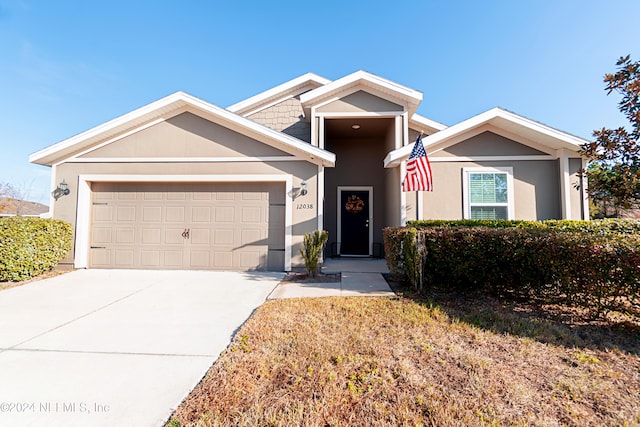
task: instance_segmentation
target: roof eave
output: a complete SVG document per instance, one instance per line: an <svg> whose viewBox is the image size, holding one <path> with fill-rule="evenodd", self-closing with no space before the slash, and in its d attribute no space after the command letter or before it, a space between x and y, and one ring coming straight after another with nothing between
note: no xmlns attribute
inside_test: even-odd
<svg viewBox="0 0 640 427"><path fill-rule="evenodd" d="M182 92L177 92L169 96L140 108L82 133L32 154L29 158L30 162L47 166L63 161L79 149L90 146L94 143L159 118L171 116L171 112L178 110L198 110L201 115L207 116L219 123L223 122L228 127L247 136L255 138L276 148L287 152L299 158L315 164L331 167L335 165L335 154L326 151L290 136L264 126L229 111Z"/></svg>
<svg viewBox="0 0 640 427"><path fill-rule="evenodd" d="M348 91L352 88L361 86L376 89L381 92L393 94L392 96L408 106L408 110L410 114L414 114L423 97L422 93L361 70L301 95L300 100L303 107L307 110L313 105L328 99L333 96Z"/></svg>
<svg viewBox="0 0 640 427"><path fill-rule="evenodd" d="M452 137L487 124L493 124L499 127L500 119L540 133L559 142L551 149L567 149L573 151L578 152L581 145L587 142L586 140L524 117L498 107L492 109L438 132L423 139L425 149ZM388 153L384 160L384 168L390 168L395 167L408 158L413 147L413 143L392 151Z"/></svg>
<svg viewBox="0 0 640 427"><path fill-rule="evenodd" d="M227 107L227 110L241 115L246 112L254 109L260 105L281 97L299 87L304 87L310 85L315 85L316 87L323 86L331 82L330 80L313 73L307 73L303 75L251 97Z"/></svg>

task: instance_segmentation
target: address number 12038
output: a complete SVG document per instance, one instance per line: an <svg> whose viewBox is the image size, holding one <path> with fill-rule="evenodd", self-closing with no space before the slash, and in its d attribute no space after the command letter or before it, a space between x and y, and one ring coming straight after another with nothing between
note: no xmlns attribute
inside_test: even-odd
<svg viewBox="0 0 640 427"><path fill-rule="evenodd" d="M296 205L296 209L298 210L307 209L313 209L313 204L300 203Z"/></svg>

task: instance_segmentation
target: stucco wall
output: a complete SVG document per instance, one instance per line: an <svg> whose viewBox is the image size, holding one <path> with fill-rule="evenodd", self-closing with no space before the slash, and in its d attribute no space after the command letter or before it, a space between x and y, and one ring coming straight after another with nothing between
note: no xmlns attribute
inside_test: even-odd
<svg viewBox="0 0 640 427"><path fill-rule="evenodd" d="M514 161L492 162L431 162L433 175L434 191L424 193L423 213L425 219L463 219L463 169L475 167L512 167L514 180L514 210L515 219L535 220L554 219L560 219L562 215L560 201L559 168L557 159L546 161Z"/></svg>
<svg viewBox="0 0 640 427"><path fill-rule="evenodd" d="M318 108L317 111L324 113L338 112L342 113L361 112L372 112L376 111L380 112L403 111L403 107L397 104L363 91L358 91Z"/></svg>
<svg viewBox="0 0 640 427"><path fill-rule="evenodd" d="M432 157L478 156L509 156L532 155L545 155L545 153L515 141L489 131L485 131L477 135L472 136L465 140L437 151L431 154Z"/></svg>
<svg viewBox="0 0 640 427"><path fill-rule="evenodd" d="M86 158L131 157L243 157L287 156L287 153L262 143L190 113L184 113L179 115L94 150L82 156Z"/></svg>

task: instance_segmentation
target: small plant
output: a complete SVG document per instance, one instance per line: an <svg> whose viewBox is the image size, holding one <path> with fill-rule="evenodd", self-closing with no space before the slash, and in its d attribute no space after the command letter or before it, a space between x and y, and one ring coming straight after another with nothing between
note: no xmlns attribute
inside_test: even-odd
<svg viewBox="0 0 640 427"><path fill-rule="evenodd" d="M300 253L304 261L306 270L311 277L317 277L319 266L319 259L324 247L328 240L328 232L325 230L316 230L312 233L306 233L303 240L303 245L300 249Z"/></svg>

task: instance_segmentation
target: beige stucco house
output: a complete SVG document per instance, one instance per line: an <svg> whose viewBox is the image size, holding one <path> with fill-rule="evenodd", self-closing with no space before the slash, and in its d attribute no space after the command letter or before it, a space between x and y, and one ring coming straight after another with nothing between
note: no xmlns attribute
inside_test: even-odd
<svg viewBox="0 0 640 427"><path fill-rule="evenodd" d="M375 256L382 254L382 229L416 219L504 218L540 220L553 218L588 219L588 203L577 173L586 163L579 153L581 139L502 109L496 108L449 127L415 113L422 99L421 92L360 70L333 82L309 73L224 109L180 91L31 155L30 162L52 167L52 190L65 180L70 193L51 201L53 217L74 224L75 245L66 263L78 268L217 269L286 271L302 264L298 249L305 233L325 228L330 234L326 255ZM412 145L420 132L432 165L434 192L401 192L401 184Z"/></svg>

